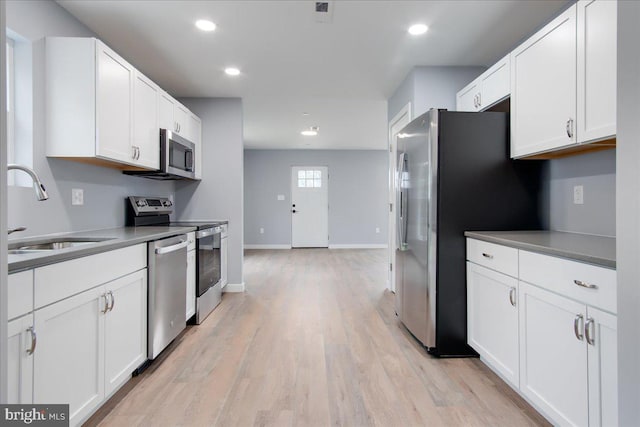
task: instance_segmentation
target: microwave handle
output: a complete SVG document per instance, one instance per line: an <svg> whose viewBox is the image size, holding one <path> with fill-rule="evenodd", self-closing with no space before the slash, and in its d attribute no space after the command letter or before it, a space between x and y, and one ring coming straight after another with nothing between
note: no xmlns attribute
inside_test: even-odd
<svg viewBox="0 0 640 427"><path fill-rule="evenodd" d="M193 160L193 150L187 150L185 153L185 162L186 170L193 172L194 171Z"/></svg>

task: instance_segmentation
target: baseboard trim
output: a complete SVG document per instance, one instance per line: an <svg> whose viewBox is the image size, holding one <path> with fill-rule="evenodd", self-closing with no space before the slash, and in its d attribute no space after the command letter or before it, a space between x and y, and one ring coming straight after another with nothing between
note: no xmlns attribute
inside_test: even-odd
<svg viewBox="0 0 640 427"><path fill-rule="evenodd" d="M384 249L388 248L388 244L330 244L328 249Z"/></svg>
<svg viewBox="0 0 640 427"><path fill-rule="evenodd" d="M222 292L229 293L240 293L245 292L245 286L244 282L239 284L228 283L222 290Z"/></svg>
<svg viewBox="0 0 640 427"><path fill-rule="evenodd" d="M245 244L243 249L291 249L291 245L265 244Z"/></svg>

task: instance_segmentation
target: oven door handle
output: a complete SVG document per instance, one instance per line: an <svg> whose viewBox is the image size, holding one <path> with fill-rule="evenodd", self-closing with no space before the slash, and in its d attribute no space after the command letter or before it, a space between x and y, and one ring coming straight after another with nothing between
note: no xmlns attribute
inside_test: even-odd
<svg viewBox="0 0 640 427"><path fill-rule="evenodd" d="M219 227L214 227L216 228L206 229L201 231L197 231L196 236L198 239L210 236L216 234L221 233L221 228Z"/></svg>
<svg viewBox="0 0 640 427"><path fill-rule="evenodd" d="M184 240L177 244L165 247L155 249L155 253L159 255L170 253L186 247L188 246L188 241Z"/></svg>

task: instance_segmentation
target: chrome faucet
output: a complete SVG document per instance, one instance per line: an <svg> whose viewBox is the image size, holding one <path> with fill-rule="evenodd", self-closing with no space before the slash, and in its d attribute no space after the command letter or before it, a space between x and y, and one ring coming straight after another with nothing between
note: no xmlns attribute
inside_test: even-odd
<svg viewBox="0 0 640 427"><path fill-rule="evenodd" d="M36 196L39 201L43 201L48 199L48 195L44 187L35 171L25 166L16 164L7 164L7 170L20 170L28 174L32 178L33 184L34 189L36 193Z"/></svg>

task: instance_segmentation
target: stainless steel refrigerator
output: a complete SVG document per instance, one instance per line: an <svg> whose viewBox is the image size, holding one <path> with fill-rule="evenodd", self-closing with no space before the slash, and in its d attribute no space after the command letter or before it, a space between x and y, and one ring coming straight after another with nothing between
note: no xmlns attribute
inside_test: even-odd
<svg viewBox="0 0 640 427"><path fill-rule="evenodd" d="M509 156L509 113L488 112L478 113L456 112L433 109L414 120L398 134L396 225L398 238L396 256L396 311L401 321L431 354L439 356L466 356L476 354L466 343L466 255L464 230L532 230L541 228L541 205L542 165L539 161L511 160Z"/></svg>

